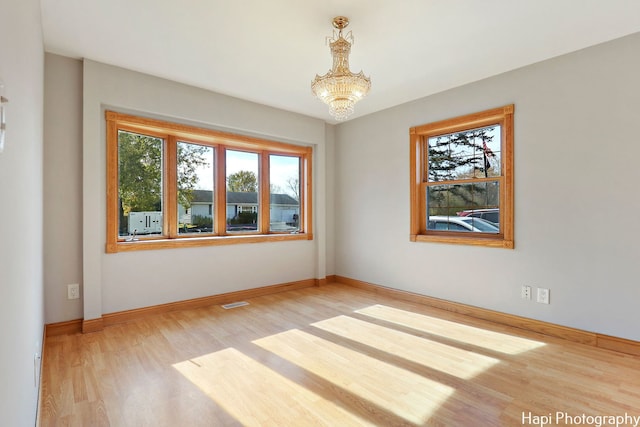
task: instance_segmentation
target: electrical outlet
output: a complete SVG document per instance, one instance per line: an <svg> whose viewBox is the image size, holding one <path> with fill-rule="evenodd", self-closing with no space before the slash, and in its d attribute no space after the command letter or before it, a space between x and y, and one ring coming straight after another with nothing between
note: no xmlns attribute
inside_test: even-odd
<svg viewBox="0 0 640 427"><path fill-rule="evenodd" d="M546 288L538 288L537 291L537 301L538 303L549 304L550 302L550 290Z"/></svg>
<svg viewBox="0 0 640 427"><path fill-rule="evenodd" d="M80 293L79 284L68 284L67 287L67 299L71 300L72 299L79 299L80 297Z"/></svg>
<svg viewBox="0 0 640 427"><path fill-rule="evenodd" d="M531 286L523 285L521 289L521 298L523 299L530 300L531 298Z"/></svg>

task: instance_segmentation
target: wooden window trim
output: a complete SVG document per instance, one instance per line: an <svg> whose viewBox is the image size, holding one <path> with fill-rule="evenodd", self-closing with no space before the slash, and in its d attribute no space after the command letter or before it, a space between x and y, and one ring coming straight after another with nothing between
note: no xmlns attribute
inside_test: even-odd
<svg viewBox="0 0 640 427"><path fill-rule="evenodd" d="M110 111L105 111L107 176L106 195L107 200L106 253L112 253L143 250L284 241L313 240L312 225L312 148L233 134ZM119 236L118 177L118 130L123 130L161 138L165 141L163 149L163 227L166 235L129 242ZM214 234L203 237L179 235L177 227L177 159L175 154L178 141L214 147L215 174L214 179ZM228 148L258 153L261 159L258 179L260 200L259 208L260 228L258 232L249 234L226 234L226 176L225 153ZM300 158L300 223L301 231L294 234L271 232L269 224L270 194L269 187L269 154L293 155Z"/></svg>
<svg viewBox="0 0 640 427"><path fill-rule="evenodd" d="M507 248L514 249L514 214L513 127L514 105L507 105L502 107L414 127L410 129L410 241L415 242L433 242ZM498 177L465 180L465 183L496 181L500 182L500 233L496 235L483 233L460 233L444 231L426 230L426 142L430 137L479 128L491 125L501 125L501 167L502 175Z"/></svg>

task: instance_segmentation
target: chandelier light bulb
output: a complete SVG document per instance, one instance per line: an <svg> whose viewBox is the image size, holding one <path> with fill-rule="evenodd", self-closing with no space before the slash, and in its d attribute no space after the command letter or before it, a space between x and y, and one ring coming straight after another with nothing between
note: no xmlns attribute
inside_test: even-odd
<svg viewBox="0 0 640 427"><path fill-rule="evenodd" d="M339 16L334 18L333 25L337 30L329 40L330 49L333 59L333 66L326 74L321 76L317 75L310 86L314 95L329 106L329 112L336 120L341 121L346 119L353 113L355 103L368 94L371 85L370 78L365 76L363 72L352 73L349 68L349 56L353 39L351 32L344 36L342 30L350 23L347 17Z"/></svg>

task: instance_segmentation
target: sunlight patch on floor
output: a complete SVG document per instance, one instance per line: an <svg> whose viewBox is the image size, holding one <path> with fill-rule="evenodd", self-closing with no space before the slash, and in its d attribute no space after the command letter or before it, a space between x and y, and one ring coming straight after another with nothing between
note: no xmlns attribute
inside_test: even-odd
<svg viewBox="0 0 640 427"><path fill-rule="evenodd" d="M327 400L272 370L233 348L227 349L175 364L172 366L194 384L244 426L277 426L290 425L294 421L300 425L310 425L370 426L374 424L360 418L339 406Z"/></svg>
<svg viewBox="0 0 640 427"><path fill-rule="evenodd" d="M487 330L412 312L381 305L374 305L354 312L414 329L472 345L507 354L515 355L545 346L545 343L497 332Z"/></svg>
<svg viewBox="0 0 640 427"><path fill-rule="evenodd" d="M498 359L465 350L375 324L343 315L311 324L315 327L366 345L371 347L439 371L464 379L470 379L499 363Z"/></svg>
<svg viewBox="0 0 640 427"><path fill-rule="evenodd" d="M335 343L296 329L288 331L253 341L253 343L330 382L367 401L412 423L421 424L428 420L454 392L453 388L401 368L339 345Z"/></svg>

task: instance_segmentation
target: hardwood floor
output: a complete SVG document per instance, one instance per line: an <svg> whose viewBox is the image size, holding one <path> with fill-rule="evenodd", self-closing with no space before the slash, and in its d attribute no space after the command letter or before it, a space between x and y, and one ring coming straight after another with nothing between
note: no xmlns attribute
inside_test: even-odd
<svg viewBox="0 0 640 427"><path fill-rule="evenodd" d="M252 298L247 306L226 310L218 306L171 312L105 328L102 332L47 337L43 363L40 426L354 426L364 425L387 426L484 426L569 425L573 424L592 425L608 419L594 417L627 416L624 425L640 425L640 401L640 358L545 336L394 299L342 285L335 284Z"/></svg>

